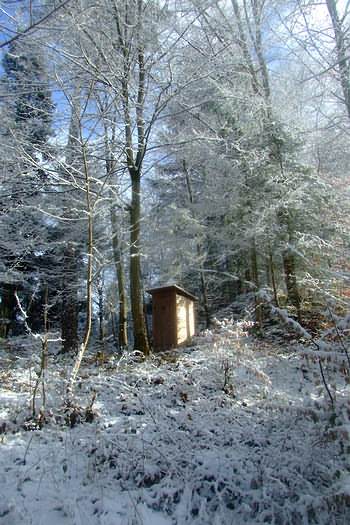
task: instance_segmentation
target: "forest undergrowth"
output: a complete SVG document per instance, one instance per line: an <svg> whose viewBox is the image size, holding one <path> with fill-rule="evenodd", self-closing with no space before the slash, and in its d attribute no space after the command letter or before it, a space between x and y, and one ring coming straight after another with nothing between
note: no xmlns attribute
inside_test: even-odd
<svg viewBox="0 0 350 525"><path fill-rule="evenodd" d="M0 483L0 525L39 524L86 525L176 524L211 525L271 523L275 525L324 524L348 524L350 519L350 456L349 391L347 375L339 373L332 360L322 359L325 378L334 398L332 406L320 374L319 362L312 355L312 344L292 336L284 340L282 331L272 326L261 340L249 335L249 323L228 318L216 321L214 327L196 337L190 346L143 360L136 353L96 360L91 352L83 362L76 385L76 411L73 419L64 404L65 387L71 363L67 357L50 355L45 377L45 409L41 409L43 389L41 385L36 394L36 415L32 414L32 398L39 358L32 347L29 351L28 341L13 338L7 346L1 342Z"/></svg>

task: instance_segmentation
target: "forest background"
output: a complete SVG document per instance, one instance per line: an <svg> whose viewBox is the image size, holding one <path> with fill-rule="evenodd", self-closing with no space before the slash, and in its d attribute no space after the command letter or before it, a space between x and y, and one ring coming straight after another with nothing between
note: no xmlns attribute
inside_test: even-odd
<svg viewBox="0 0 350 525"><path fill-rule="evenodd" d="M252 315L257 331L262 333L272 307L281 311L311 331L346 313L349 291L349 249L348 188L350 96L349 3L333 0L321 2L264 0L198 1L99 1L8 1L1 2L2 51L1 88L1 171L0 194L1 224L0 246L1 336L8 337L29 331L33 335L46 332L62 340L62 351L84 354L92 331L102 345L112 340L117 348L131 346L147 355L150 351L145 288L174 281L199 297L199 325L208 327L216 311L235 302Z"/></svg>
<svg viewBox="0 0 350 525"><path fill-rule="evenodd" d="M350 479L349 234L350 0L0 0L0 153L0 525L46 524L69 525L254 525L344 525L349 523ZM198 297L198 334L179 349L156 353L152 343L149 288L175 283Z"/></svg>

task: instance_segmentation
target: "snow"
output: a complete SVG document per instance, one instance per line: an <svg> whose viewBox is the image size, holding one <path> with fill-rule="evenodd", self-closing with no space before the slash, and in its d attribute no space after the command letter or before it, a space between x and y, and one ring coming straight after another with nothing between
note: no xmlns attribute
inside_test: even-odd
<svg viewBox="0 0 350 525"><path fill-rule="evenodd" d="M95 390L98 394L94 406L96 417L91 423L82 422L71 428L66 425L62 404L64 385L71 363L66 358L51 356L46 380L47 420L41 430L24 430L35 375L32 364L37 358L22 351L12 360L8 350L3 350L0 389L1 410L0 433L0 525L36 524L85 525L166 525L291 524L349 524L349 386L328 372L327 378L336 390L336 407L330 407L321 382L317 365L303 356L298 345L251 339L242 324L225 320L195 339L192 346L141 362L126 354L121 361L113 357L102 367L97 367L92 358L86 359L77 382L78 403L83 407L88 406Z"/></svg>

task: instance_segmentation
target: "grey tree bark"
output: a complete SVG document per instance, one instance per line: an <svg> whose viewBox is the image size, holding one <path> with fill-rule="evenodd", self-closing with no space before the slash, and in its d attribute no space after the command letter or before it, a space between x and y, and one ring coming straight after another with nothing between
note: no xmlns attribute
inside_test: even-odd
<svg viewBox="0 0 350 525"><path fill-rule="evenodd" d="M62 349L62 353L77 352L79 343L78 332L78 259L79 255L75 239L69 239L65 247L63 255L62 284L61 319L61 327ZM67 168L72 171L72 179L75 175L74 171L80 168L79 163L82 164L81 152L79 142L79 124L80 98L79 89L75 87L72 99L72 103L69 132L68 140L66 150L66 160ZM67 216L73 219L70 209L71 204L68 199L65 203L66 208L65 212Z"/></svg>
<svg viewBox="0 0 350 525"><path fill-rule="evenodd" d="M133 36L129 34L129 25L128 12L123 13L125 17L122 21L122 14L115 5L114 12L120 47L122 51L123 67L123 74L121 84L121 93L124 117L125 149L126 161L131 183L130 224L130 289L131 309L133 321L134 343L134 349L142 352L146 355L150 354L150 350L144 314L141 263L141 184L142 170L146 146L144 115L145 93L145 66L144 47L142 41L142 25L144 9L144 0L137 0L135 17L136 21L136 45L135 56L132 55L130 40ZM130 94L132 64L137 66L135 118L133 122L131 110L132 104ZM137 143L134 149L133 136L133 123L136 129Z"/></svg>
<svg viewBox="0 0 350 525"><path fill-rule="evenodd" d="M338 68L340 77L340 82L343 94L345 107L346 107L347 115L350 120L350 61L348 49L348 45L346 42L346 38L348 34L348 28L344 28L340 19L337 7L337 4L335 0L326 0L328 11L331 19L335 37L335 42Z"/></svg>

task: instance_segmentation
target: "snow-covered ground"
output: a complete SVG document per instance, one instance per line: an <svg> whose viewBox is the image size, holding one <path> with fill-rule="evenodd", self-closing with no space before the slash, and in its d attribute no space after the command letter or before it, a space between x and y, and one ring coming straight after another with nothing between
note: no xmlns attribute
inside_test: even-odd
<svg viewBox="0 0 350 525"><path fill-rule="evenodd" d="M332 393L337 389L334 410L329 406L317 364L303 359L298 346L249 339L240 323L222 322L215 330L203 334L194 341L194 346L141 362L126 356L98 366L89 358L83 363L76 389L79 405L86 408L96 396L93 406L96 416L91 423L83 422L72 427L64 423L65 415L61 405L69 362L51 356L46 380L47 420L41 430L25 430L35 375L29 350L3 349L0 354L0 525L167 525L174 524L215 525L268 524L283 525L316 524L350 524L349 388L325 366Z"/></svg>

